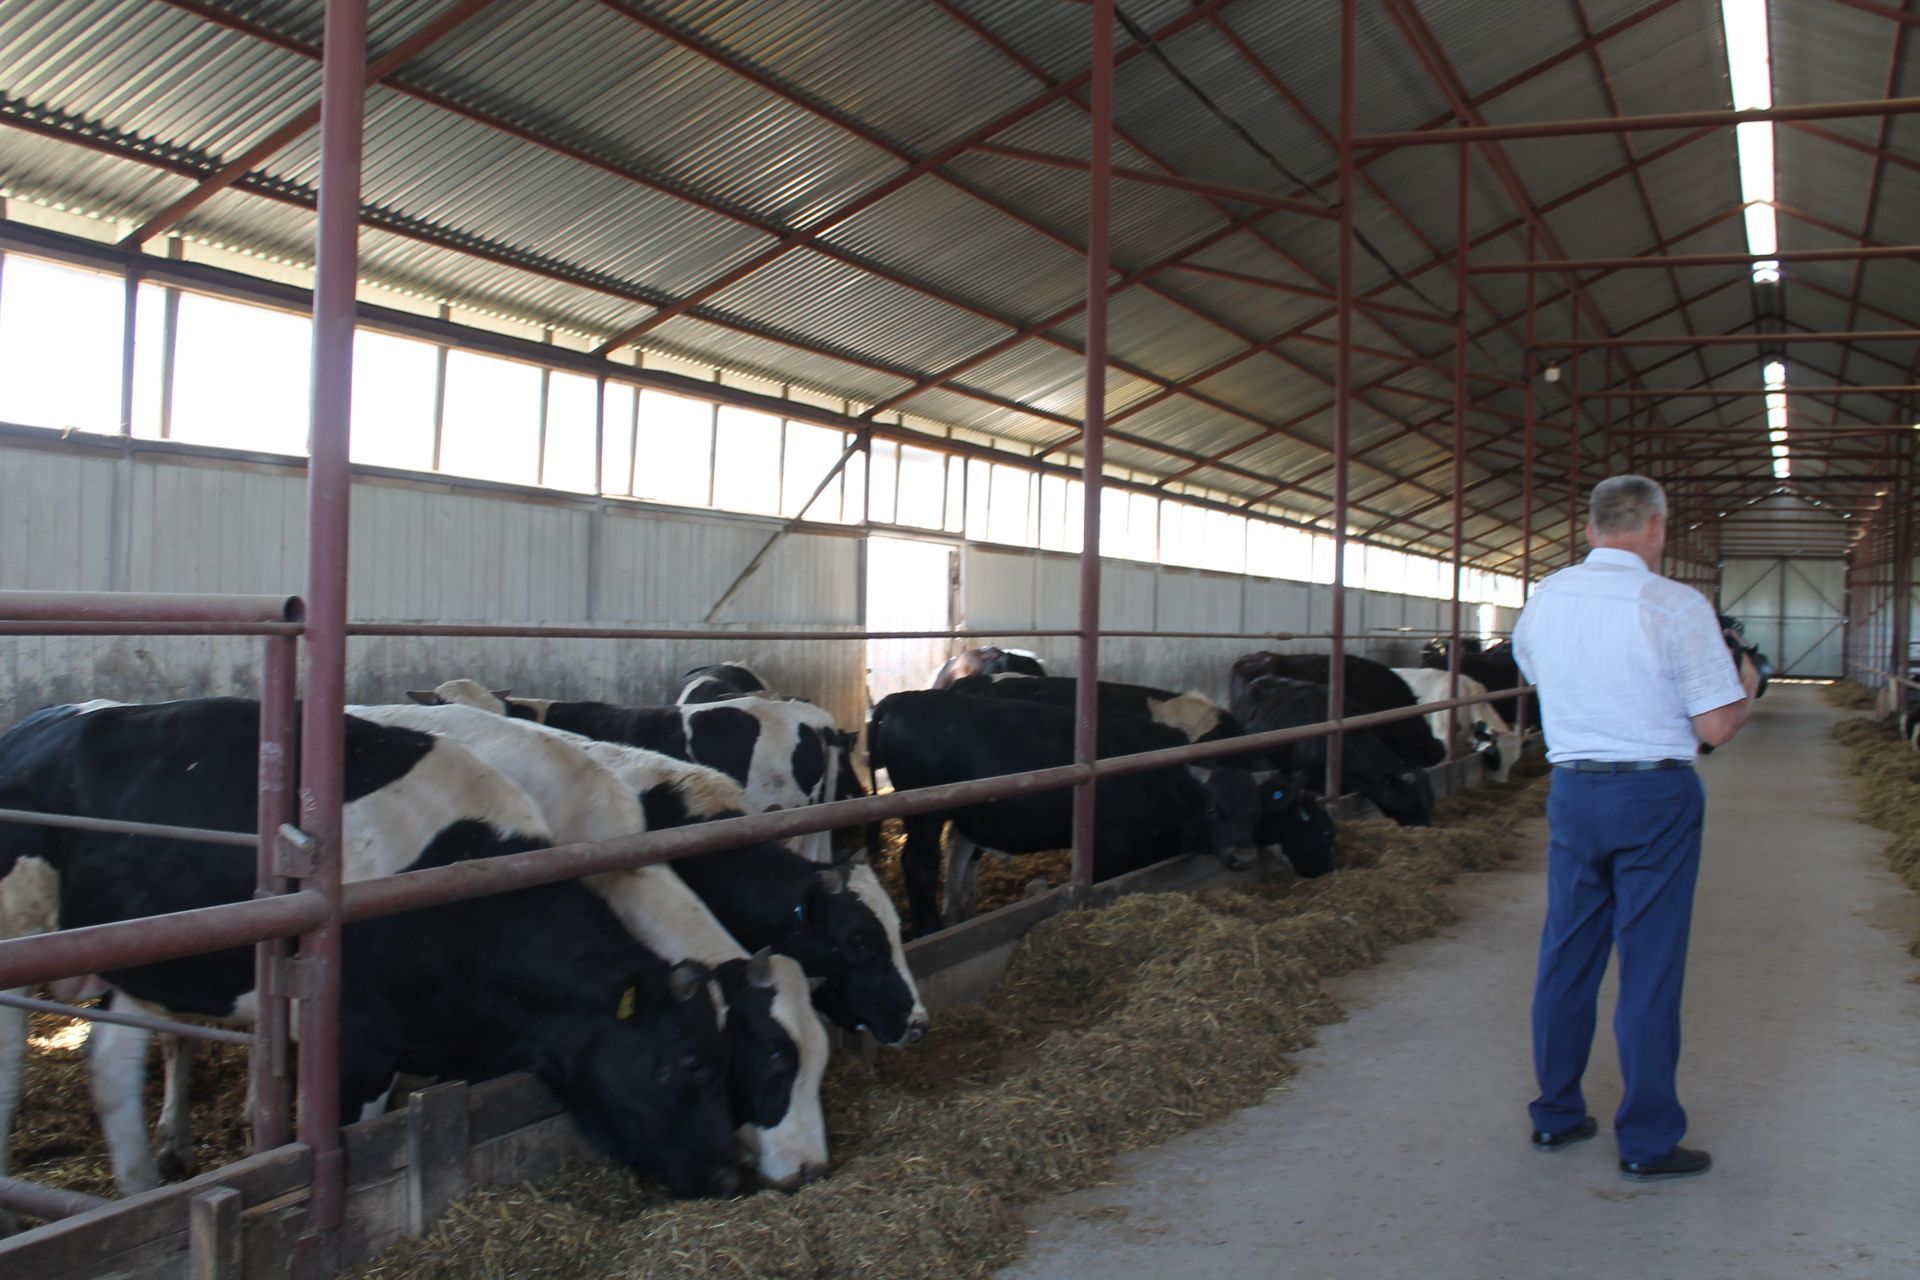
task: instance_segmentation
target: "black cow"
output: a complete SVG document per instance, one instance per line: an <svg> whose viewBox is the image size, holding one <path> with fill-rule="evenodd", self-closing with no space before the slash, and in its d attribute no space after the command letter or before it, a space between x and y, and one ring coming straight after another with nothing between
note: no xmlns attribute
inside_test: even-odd
<svg viewBox="0 0 1920 1280"><path fill-rule="evenodd" d="M875 768L888 768L896 792L1067 765L1073 760L1074 715L1065 708L967 696L947 689L893 693L876 706L869 728L870 759ZM1094 876L1103 880L1184 853L1211 853L1231 868L1245 867L1254 859L1256 820L1260 811L1259 776L1242 770L1171 766L1098 781ZM912 928L922 936L941 927L936 892L942 829L949 820L972 845L1012 855L1063 849L1072 843L1072 790L1054 789L906 817L907 846L903 859ZM1099 756L1121 756L1186 744L1179 731L1130 717L1113 716L1100 724Z"/></svg>
<svg viewBox="0 0 1920 1280"><path fill-rule="evenodd" d="M682 686L674 701L681 705L708 703L750 696L771 696L769 686L755 673L742 663L728 662L694 668L681 677Z"/></svg>
<svg viewBox="0 0 1920 1280"><path fill-rule="evenodd" d="M1315 785L1317 779L1301 771L1291 771L1284 785L1263 789L1263 810L1256 827L1256 843L1262 850L1281 848L1298 876L1313 877L1331 871L1335 828ZM1230 712L1197 694L1178 694L1146 686L1101 681L1099 711L1101 718L1118 715L1147 720L1179 731L1190 743L1219 741L1244 735L1247 728ZM1071 677L972 677L951 686L955 693L1072 708L1078 681ZM1203 766L1268 772L1274 766L1266 752L1246 751L1209 759Z"/></svg>
<svg viewBox="0 0 1920 1280"><path fill-rule="evenodd" d="M1424 826L1431 824L1433 797L1430 782L1422 771L1413 768L1380 738L1378 728L1347 732L1343 745L1341 779L1342 791L1356 791L1374 803L1385 816L1403 825ZM1324 685L1276 676L1260 676L1240 684L1232 710L1252 734L1325 721L1327 693ZM1274 764L1315 777L1325 777L1329 737L1315 737L1273 750ZM1362 713L1357 703L1349 698L1345 713L1350 716Z"/></svg>
<svg viewBox="0 0 1920 1280"><path fill-rule="evenodd" d="M1418 699L1404 681L1390 667L1366 658L1347 654L1345 665L1345 694L1348 705L1347 716L1418 706ZM1330 669L1328 654L1282 654L1265 652L1245 655L1233 664L1230 677L1230 706L1237 706L1243 690L1251 680L1268 675L1327 686ZM1423 717L1412 717L1371 730L1411 768L1437 765L1447 758L1447 747L1436 738ZM1325 719L1324 709L1316 719Z"/></svg>
<svg viewBox="0 0 1920 1280"><path fill-rule="evenodd" d="M672 970L626 936L609 909L584 887L558 886L536 898L486 900L348 928L341 1101L350 1117L382 1099L396 1070L424 1070L476 1079L523 1064L548 1079L586 1129L612 1153L685 1193L728 1193L738 1183L724 1082L726 1058L704 969ZM147 706L60 707L30 716L0 738L0 807L245 832L256 825L257 702L216 697ZM400 866L439 863L545 846L551 840L527 796L452 743L347 717L344 834L353 858ZM0 920L17 936L250 899L257 874L252 850L16 824L0 824ZM105 974L119 1001L216 1021L251 1020L252 949L234 949ZM93 1029L89 1059L118 1183L129 1192L158 1184L139 1102L151 1032L99 1022ZM11 1120L24 1053L25 1013L0 1008L0 1135ZM168 1104L185 1097L184 1081L169 1080ZM422 1029L420 1004L433 1006L431 1026ZM523 920L512 903L535 904Z"/></svg>
<svg viewBox="0 0 1920 1280"><path fill-rule="evenodd" d="M985 646L965 650L951 658L937 670L930 684L931 689L944 689L959 680L974 676L988 676L1005 674L1025 676L1044 676L1047 672L1037 655L1027 650Z"/></svg>

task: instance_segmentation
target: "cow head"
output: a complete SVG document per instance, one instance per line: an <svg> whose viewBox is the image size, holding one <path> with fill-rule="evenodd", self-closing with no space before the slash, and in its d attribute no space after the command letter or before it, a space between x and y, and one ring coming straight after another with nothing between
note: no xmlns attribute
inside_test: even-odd
<svg viewBox="0 0 1920 1280"><path fill-rule="evenodd" d="M1187 772L1199 791L1188 802L1198 808L1196 816L1204 833L1204 845L1230 870L1240 870L1254 865L1257 855L1255 828L1261 815L1263 786L1272 775L1234 768L1189 766Z"/></svg>
<svg viewBox="0 0 1920 1280"><path fill-rule="evenodd" d="M409 690L405 693L411 701L425 706L462 705L501 715L508 714L507 700L511 695L512 689L489 690L472 679L460 678L443 682L431 691Z"/></svg>
<svg viewBox="0 0 1920 1280"><path fill-rule="evenodd" d="M1306 878L1317 877L1333 870L1336 826L1321 796L1311 788L1309 776L1303 771L1276 775L1262 787L1262 813L1255 835L1261 849L1280 848L1297 875Z"/></svg>
<svg viewBox="0 0 1920 1280"><path fill-rule="evenodd" d="M662 974L658 969L634 975L613 1008L578 1029L578 1035L549 1037L535 1063L536 1073L564 1103L590 1142L613 1158L658 1179L680 1196L729 1196L739 1188L739 1174L728 1089L728 1047L715 1020L711 974L697 962L685 962Z"/></svg>
<svg viewBox="0 0 1920 1280"><path fill-rule="evenodd" d="M814 877L803 900L795 905L792 932L781 950L799 960L809 976L822 980L813 995L815 1007L837 1026L871 1032L880 1042L896 1047L919 1041L930 1023L904 956L897 910L863 858L820 871Z"/></svg>
<svg viewBox="0 0 1920 1280"><path fill-rule="evenodd" d="M767 1184L789 1192L825 1173L827 1166L826 1129L818 1095L827 1057L826 1033L811 1007L809 983L796 960L763 950L748 960L729 961L718 970L726 993L730 1095L739 1146Z"/></svg>

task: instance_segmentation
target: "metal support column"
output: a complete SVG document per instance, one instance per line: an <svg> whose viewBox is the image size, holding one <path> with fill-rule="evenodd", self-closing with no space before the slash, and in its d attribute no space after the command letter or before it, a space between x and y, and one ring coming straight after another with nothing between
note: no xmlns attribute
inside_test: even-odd
<svg viewBox="0 0 1920 1280"><path fill-rule="evenodd" d="M1452 566L1447 699L1458 699L1462 657L1462 599L1464 539L1464 462L1466 449L1467 365L1468 324L1467 319L1471 148L1457 147L1457 207L1455 259L1454 414L1452 475L1451 552ZM1459 708L1447 712L1447 757L1452 758L1458 738Z"/></svg>
<svg viewBox="0 0 1920 1280"><path fill-rule="evenodd" d="M1341 0L1339 61L1338 186L1338 224L1337 241L1333 529L1334 561L1331 593L1328 719L1338 720L1344 715L1346 614L1345 585L1350 454L1354 288L1354 232L1356 95L1357 0ZM1330 798L1341 795L1344 735L1336 731L1329 742L1326 795Z"/></svg>
<svg viewBox="0 0 1920 1280"><path fill-rule="evenodd" d="M1523 362L1524 397L1521 538L1521 589L1523 606L1530 597L1533 573L1534 491L1536 444L1536 381L1540 372L1536 349L1536 273L1528 272L1525 307L1525 356ZM1530 223L1527 235L1527 257L1531 262L1536 250L1536 230Z"/></svg>
<svg viewBox="0 0 1920 1280"><path fill-rule="evenodd" d="M292 637L274 636L264 638L260 695L260 748L258 774L256 897L274 896L288 889L278 862L279 829L295 819L293 766L296 748L296 643ZM278 975L291 951L283 940L256 944L255 990L258 1003L249 1068L253 1106L251 1120L253 1149L259 1153L285 1144L288 1137L289 1103L289 1004Z"/></svg>
<svg viewBox="0 0 1920 1280"><path fill-rule="evenodd" d="M1568 450L1569 454L1568 489L1569 522L1567 553L1567 563L1571 565L1579 562L1581 472L1582 468L1581 410L1579 393L1581 354L1577 349L1570 353L1567 370L1569 430ZM1571 298L1571 334L1576 343L1580 335L1581 315L1578 296Z"/></svg>
<svg viewBox="0 0 1920 1280"><path fill-rule="evenodd" d="M1104 451L1104 412L1107 341L1114 66L1114 0L1094 0L1091 42L1090 119L1091 123L1085 350L1084 422L1082 439L1083 539L1080 563L1079 642L1075 753L1076 763L1090 765L1097 759L1100 604L1100 491ZM1096 785L1091 779L1076 786L1074 800L1074 885L1082 900L1093 881Z"/></svg>
<svg viewBox="0 0 1920 1280"><path fill-rule="evenodd" d="M1890 613L1891 659L1888 668L1895 676L1905 679L1911 675L1911 621L1913 594L1914 525L1913 454L1911 438L1902 436L1899 447L1900 459L1898 477L1888 492L1894 505L1895 546L1891 577L1893 587ZM1902 688L1895 693L1904 700Z"/></svg>
<svg viewBox="0 0 1920 1280"><path fill-rule="evenodd" d="M367 0L329 0L325 15L321 134L313 326L312 428L308 483L307 622L301 738L301 826L315 843L315 873L303 885L329 901L330 919L302 938L295 990L300 999L298 1138L314 1153L308 1260L330 1271L334 1234L342 1223L344 1169L338 1092L341 970L341 832L350 486L349 442L364 95Z"/></svg>

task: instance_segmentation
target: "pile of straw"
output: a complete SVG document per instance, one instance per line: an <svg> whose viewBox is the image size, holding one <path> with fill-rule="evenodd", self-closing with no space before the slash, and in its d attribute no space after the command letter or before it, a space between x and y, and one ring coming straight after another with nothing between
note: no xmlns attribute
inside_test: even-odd
<svg viewBox="0 0 1920 1280"><path fill-rule="evenodd" d="M1447 803L1443 826L1411 830L1383 822L1347 823L1340 836L1344 870L1311 882L1273 882L1244 889L1127 897L1105 910L1055 916L1029 933L988 1002L943 1012L923 1044L868 1064L849 1054L831 1067L824 1092L836 1164L831 1176L793 1196L766 1193L730 1202L667 1202L612 1168L579 1169L544 1184L473 1195L425 1238L405 1244L361 1270L366 1280L438 1280L443 1277L762 1277L939 1280L986 1275L1017 1257L1025 1236L1014 1206L1101 1180L1119 1153L1161 1141L1260 1101L1292 1071L1285 1055L1311 1042L1314 1027L1341 1017L1319 979L1374 963L1389 947L1430 934L1453 918L1441 887L1461 872L1498 865L1519 852L1519 825L1543 803L1544 785L1531 778Z"/></svg>
<svg viewBox="0 0 1920 1280"><path fill-rule="evenodd" d="M1892 723L1861 718L1845 720L1834 726L1833 735L1848 751L1850 772L1855 776L1861 814L1867 821L1895 835L1885 853L1893 870L1913 889L1920 893L1920 755L1901 738ZM1910 950L1920 958L1920 936L1915 937Z"/></svg>
<svg viewBox="0 0 1920 1280"><path fill-rule="evenodd" d="M1872 710L1876 704L1876 693L1853 680L1840 680L1825 686L1823 693L1829 703L1843 710Z"/></svg>

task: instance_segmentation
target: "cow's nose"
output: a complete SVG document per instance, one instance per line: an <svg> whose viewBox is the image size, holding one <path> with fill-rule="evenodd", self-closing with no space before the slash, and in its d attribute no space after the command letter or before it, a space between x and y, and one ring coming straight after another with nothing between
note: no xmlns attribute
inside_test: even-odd
<svg viewBox="0 0 1920 1280"><path fill-rule="evenodd" d="M829 1167L825 1164L811 1164L804 1167L799 1179L799 1185L808 1185L825 1178L829 1171Z"/></svg>
<svg viewBox="0 0 1920 1280"><path fill-rule="evenodd" d="M904 1043L915 1044L922 1040L930 1030L930 1019L922 1016L910 1021Z"/></svg>
<svg viewBox="0 0 1920 1280"><path fill-rule="evenodd" d="M739 1191L742 1184L741 1170L734 1164L726 1164L715 1168L710 1180L711 1194L714 1198L733 1198Z"/></svg>

